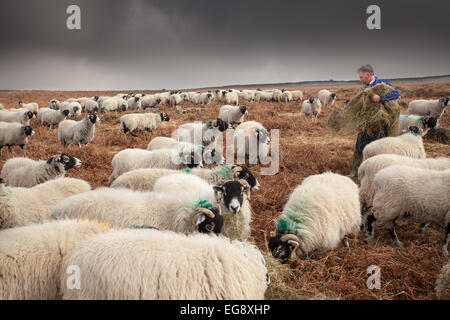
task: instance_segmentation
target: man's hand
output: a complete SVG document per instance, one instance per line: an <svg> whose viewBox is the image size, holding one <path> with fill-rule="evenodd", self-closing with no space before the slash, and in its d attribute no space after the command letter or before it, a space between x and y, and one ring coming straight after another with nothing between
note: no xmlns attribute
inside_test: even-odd
<svg viewBox="0 0 450 320"><path fill-rule="evenodd" d="M381 97L379 95L375 95L371 97L371 101L374 102L379 102L381 101Z"/></svg>

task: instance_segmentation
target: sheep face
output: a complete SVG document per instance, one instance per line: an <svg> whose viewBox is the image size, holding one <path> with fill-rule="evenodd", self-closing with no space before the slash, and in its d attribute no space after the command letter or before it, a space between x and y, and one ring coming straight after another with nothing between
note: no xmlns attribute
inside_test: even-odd
<svg viewBox="0 0 450 320"><path fill-rule="evenodd" d="M82 162L78 159L67 154L63 153L61 153L57 159L57 161L63 164L66 171L72 168L80 168L82 164Z"/></svg>
<svg viewBox="0 0 450 320"><path fill-rule="evenodd" d="M331 93L331 95L330 95L333 100L336 99L337 95L336 93Z"/></svg>
<svg viewBox="0 0 450 320"><path fill-rule="evenodd" d="M243 204L244 198L244 192L250 189L250 185L242 185L239 181L235 181L231 180L233 181L228 181L221 185L217 185L213 187L213 188L222 204L225 207L232 213L235 214L240 211Z"/></svg>
<svg viewBox="0 0 450 320"><path fill-rule="evenodd" d="M240 109L240 113L244 115L247 115L248 113L248 108L245 106L241 106Z"/></svg>
<svg viewBox="0 0 450 320"><path fill-rule="evenodd" d="M100 121L100 119L96 116L98 115L93 114L89 114L88 117L89 121L93 124L95 124L95 123Z"/></svg>
<svg viewBox="0 0 450 320"><path fill-rule="evenodd" d="M422 125L423 123L424 128L436 128L437 124L437 118L435 117L425 117L423 120Z"/></svg>
<svg viewBox="0 0 450 320"><path fill-rule="evenodd" d="M63 115L67 117L69 115L70 111L66 109L67 110L64 110L62 111Z"/></svg>
<svg viewBox="0 0 450 320"><path fill-rule="evenodd" d="M267 131L263 129L257 128L254 133L256 136L256 140L257 138L258 143L264 143L269 144L270 142L270 138L268 137L268 133Z"/></svg>
<svg viewBox="0 0 450 320"><path fill-rule="evenodd" d="M165 113L161 113L160 115L161 119L161 121L170 121L170 117Z"/></svg>
<svg viewBox="0 0 450 320"><path fill-rule="evenodd" d="M217 206L207 210L213 214L206 214L201 211L195 214L193 218L194 223L200 233L209 233L213 232L218 235L222 229L224 220L223 215L222 216L220 210Z"/></svg>
<svg viewBox="0 0 450 320"><path fill-rule="evenodd" d="M312 103L310 104L314 103L314 97L310 97L309 99L309 103Z"/></svg>
<svg viewBox="0 0 450 320"><path fill-rule="evenodd" d="M32 130L31 126L25 126L24 125L23 130L26 136L34 136L35 132Z"/></svg>
<svg viewBox="0 0 450 320"><path fill-rule="evenodd" d="M246 180L250 187L252 191L256 191L259 190L259 183L255 177L245 165L237 165L232 168L238 167L242 168L236 174L235 178L240 180L241 179Z"/></svg>
<svg viewBox="0 0 450 320"><path fill-rule="evenodd" d="M206 164L208 164L208 165L216 163L216 164L220 164L224 163L224 158L222 154L218 151L215 149L211 149L213 150L208 150L203 153L203 157Z"/></svg>
<svg viewBox="0 0 450 320"><path fill-rule="evenodd" d="M294 259L300 256L298 251L302 251L299 247L300 242L297 236L291 234L287 234L283 235L281 234L273 235L269 238L268 245L269 249L274 257L281 260L284 264L287 259Z"/></svg>
<svg viewBox="0 0 450 320"><path fill-rule="evenodd" d="M411 132L415 134L419 134L420 131L418 127L416 126L411 126L408 128L409 132Z"/></svg>
<svg viewBox="0 0 450 320"><path fill-rule="evenodd" d="M212 122L212 126L213 128L217 128L220 132L223 132L229 128L229 124L221 119L219 118L216 119L216 120Z"/></svg>
<svg viewBox="0 0 450 320"><path fill-rule="evenodd" d="M32 119L34 115L31 111L27 111L29 112L26 112L26 118L28 119Z"/></svg>

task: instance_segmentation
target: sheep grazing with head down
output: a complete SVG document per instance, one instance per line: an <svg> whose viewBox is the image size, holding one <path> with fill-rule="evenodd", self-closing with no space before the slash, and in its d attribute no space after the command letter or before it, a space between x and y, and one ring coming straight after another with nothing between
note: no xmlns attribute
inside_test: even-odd
<svg viewBox="0 0 450 320"><path fill-rule="evenodd" d="M60 299L59 286L60 272L65 273L67 269L61 270L62 259L85 240L97 234L111 230L106 224L92 221L69 221L50 222L14 228L0 231L0 287L0 300L43 300Z"/></svg>
<svg viewBox="0 0 450 320"><path fill-rule="evenodd" d="M82 144L88 145L94 138L95 130L95 124L101 122L98 116L94 114L88 114L83 120L79 121L69 120L65 120L60 123L58 129L58 139L63 149L69 144L77 144L81 150Z"/></svg>
<svg viewBox="0 0 450 320"><path fill-rule="evenodd" d="M337 97L337 94L328 90L324 89L321 89L318 94L318 98L320 101L322 106L325 107L330 107L334 104Z"/></svg>
<svg viewBox="0 0 450 320"><path fill-rule="evenodd" d="M84 107L86 112L91 113L97 113L99 109L99 105L98 102L92 99L88 99L85 103Z"/></svg>
<svg viewBox="0 0 450 320"><path fill-rule="evenodd" d="M158 114L150 113L134 113L125 115L120 118L120 130L125 133L130 132L131 135L135 137L137 132L146 131L152 132L153 130L157 129L162 122L166 121L170 121L170 117L165 113L156 113Z"/></svg>
<svg viewBox="0 0 450 320"><path fill-rule="evenodd" d="M423 116L429 116L438 118L441 117L446 108L450 103L450 97L442 97L437 100L415 100L410 102L407 109L406 113L411 114Z"/></svg>
<svg viewBox="0 0 450 320"><path fill-rule="evenodd" d="M115 155L112 160L113 172L110 178L110 183L122 174L135 169L144 168L157 168L176 169L193 168L198 166L203 167L201 152L193 151L189 153L180 152L175 149L162 149L150 151L141 149L125 149Z"/></svg>
<svg viewBox="0 0 450 320"><path fill-rule="evenodd" d="M409 132L396 137L387 137L376 140L372 142L365 146L363 150L363 161L364 161L376 155L381 154L397 154L407 156L413 158L426 158L426 155L424 147L422 138L419 134L419 128L416 126L409 127Z"/></svg>
<svg viewBox="0 0 450 320"><path fill-rule="evenodd" d="M90 238L64 259L62 270L66 270L70 265L77 265L85 276L81 277L80 290L70 290L66 285L69 275L62 273L60 287L63 288L63 299L107 300L112 299L185 300L220 300L263 299L269 281L266 263L260 251L250 243L230 240L219 236L203 234L195 234L185 235L173 232L150 229L125 230L110 232Z"/></svg>
<svg viewBox="0 0 450 320"><path fill-rule="evenodd" d="M368 159L362 163L358 170L358 176L360 183L360 198L362 209L363 222L361 230L364 230L365 217L368 210L372 207L374 194L373 185L373 180L377 172L390 166L397 165L404 165L417 168L437 170L443 170L450 169L450 159L442 157L440 158L432 158L416 159L405 156L393 154L380 154Z"/></svg>
<svg viewBox="0 0 450 320"><path fill-rule="evenodd" d="M196 168L190 169L190 168L182 170L182 173L195 175L205 180L210 184L218 184L228 180L238 180L242 179L247 181L253 191L259 190L259 183L257 180L247 167L243 165L225 165L221 166L218 166L212 169ZM132 170L121 175L111 184L111 188L126 188L138 191L153 191L154 185L159 178L169 175L180 173L180 170L153 168L141 169Z"/></svg>
<svg viewBox="0 0 450 320"><path fill-rule="evenodd" d="M220 206L213 204L214 198L209 186L205 188L197 187L198 194L193 194L182 191L175 194L156 192L141 192L124 189L101 188L65 199L56 205L52 213L52 218L57 220L70 218L75 219L84 218L105 221L116 227L143 226L149 226L165 230L171 230L183 233L202 232L207 233L211 232L220 233L223 225L223 219Z"/></svg>
<svg viewBox="0 0 450 320"><path fill-rule="evenodd" d="M295 91L291 91L292 96L292 100L295 101L302 101L303 97L303 93L302 92L298 90L293 90Z"/></svg>
<svg viewBox="0 0 450 320"><path fill-rule="evenodd" d="M220 108L218 118L222 119L223 121L228 123L231 127L235 124L239 125L240 124L244 121L244 117L249 114L248 113L248 108L245 106L240 106L234 107L230 105L225 105Z"/></svg>
<svg viewBox="0 0 450 320"><path fill-rule="evenodd" d="M306 254L311 256L315 249L333 250L344 240L344 246L348 247L347 235L358 231L361 221L358 191L358 187L350 178L329 172L318 175L309 176L292 192L286 204L280 217L275 222L276 231L269 240L269 247L275 257L283 260L299 258Z"/></svg>
<svg viewBox="0 0 450 320"><path fill-rule="evenodd" d="M312 117L310 118L314 121L313 122L317 121L319 115L321 111L321 103L319 99L315 97L311 97L307 100L303 101L302 106L301 112L307 117Z"/></svg>
<svg viewBox="0 0 450 320"><path fill-rule="evenodd" d="M31 188L16 188L6 187L1 181L0 190L0 229L6 228L10 228L44 222L49 220L52 211L56 205L62 200L75 194L86 192L91 189L90 185L83 180L70 178L58 178L42 183Z"/></svg>
<svg viewBox="0 0 450 320"><path fill-rule="evenodd" d="M399 240L395 232L395 222L397 219L405 216L414 221L427 224L432 223L445 227L445 234L443 247L442 251L444 256L448 256L448 244L450 232L450 169L441 171L428 169L415 168L407 166L400 165L398 166L390 166L379 171L375 176L373 180L373 188L374 192L373 205L374 212L368 216L367 242L372 240L374 232L374 223L377 221L385 224L394 243L398 246L404 245Z"/></svg>
<svg viewBox="0 0 450 320"><path fill-rule="evenodd" d="M64 177L67 170L81 167L82 163L80 160L64 153L53 155L53 156L46 161L37 161L27 158L13 158L6 161L2 168L0 176L6 182L7 186L14 187L20 187L29 188L41 183L54 179Z"/></svg>

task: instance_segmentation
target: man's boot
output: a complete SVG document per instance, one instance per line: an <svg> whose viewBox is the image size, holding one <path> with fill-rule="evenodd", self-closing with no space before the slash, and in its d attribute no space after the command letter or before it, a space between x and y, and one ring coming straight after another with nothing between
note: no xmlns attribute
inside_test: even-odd
<svg viewBox="0 0 450 320"><path fill-rule="evenodd" d="M362 162L363 157L362 153L354 152L353 160L352 165L352 170L350 174L346 177L357 177L358 175L358 169L360 165Z"/></svg>

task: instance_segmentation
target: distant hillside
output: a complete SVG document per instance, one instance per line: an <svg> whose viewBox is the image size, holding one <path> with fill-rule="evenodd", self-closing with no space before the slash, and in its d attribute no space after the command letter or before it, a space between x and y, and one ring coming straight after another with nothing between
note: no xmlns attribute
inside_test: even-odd
<svg viewBox="0 0 450 320"><path fill-rule="evenodd" d="M215 87L214 88L224 89L225 88L281 88L279 87L288 88L306 87L319 86L337 86L354 85L358 85L361 83L357 80L330 80L326 81L308 81L296 82L276 83L254 84L240 84ZM416 77L408 78L403 78L383 79L391 82L418 82L439 81L443 81L450 80L450 75L441 75L439 76ZM212 87L202 87L204 88L186 89L184 90L195 90L208 89Z"/></svg>

